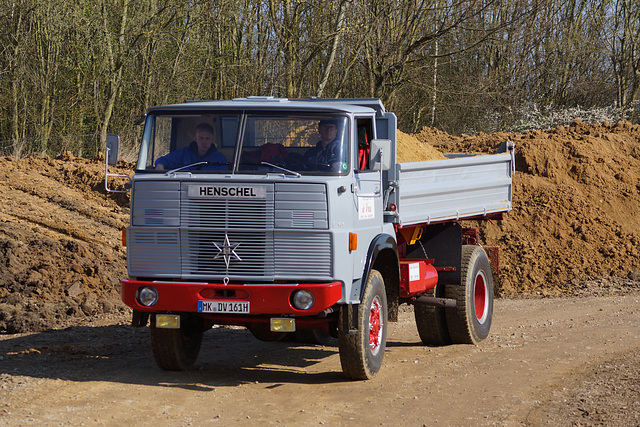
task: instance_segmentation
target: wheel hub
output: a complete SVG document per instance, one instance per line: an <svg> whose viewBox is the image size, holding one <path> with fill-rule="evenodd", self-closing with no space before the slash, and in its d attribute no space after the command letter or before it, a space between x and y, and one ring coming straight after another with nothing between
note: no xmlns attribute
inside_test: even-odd
<svg viewBox="0 0 640 427"><path fill-rule="evenodd" d="M486 314L487 300L488 296L486 286L486 281L484 275L480 272L476 277L474 285L474 302L475 314L478 321L482 324L486 319Z"/></svg>
<svg viewBox="0 0 640 427"><path fill-rule="evenodd" d="M381 314L381 304L377 296L372 302L369 319L369 345L371 350L374 355L377 354L381 344L383 327L382 323Z"/></svg>

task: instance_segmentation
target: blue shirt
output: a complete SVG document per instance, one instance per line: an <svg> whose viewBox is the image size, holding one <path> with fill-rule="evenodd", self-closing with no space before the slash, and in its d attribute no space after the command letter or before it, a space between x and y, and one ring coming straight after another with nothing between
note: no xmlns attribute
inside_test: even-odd
<svg viewBox="0 0 640 427"><path fill-rule="evenodd" d="M202 156L198 155L197 145L194 140L190 145L169 153L159 158L155 162L155 166L161 164L167 170L179 168L193 163L205 161L217 164L205 165L194 166L195 170L226 170L229 168L225 157L222 153L218 151L213 143L208 151Z"/></svg>
<svg viewBox="0 0 640 427"><path fill-rule="evenodd" d="M343 162L343 154L341 148L341 142L336 139L323 148L322 146L322 142L318 142L316 146L307 150L304 156L304 161L311 170L315 170L328 171L335 168L334 163Z"/></svg>

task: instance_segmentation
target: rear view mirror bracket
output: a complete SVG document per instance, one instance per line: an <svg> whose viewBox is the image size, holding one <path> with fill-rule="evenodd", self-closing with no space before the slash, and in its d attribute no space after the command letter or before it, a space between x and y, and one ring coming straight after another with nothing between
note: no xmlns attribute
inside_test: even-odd
<svg viewBox="0 0 640 427"><path fill-rule="evenodd" d="M109 193L126 193L130 190L113 190L109 188L108 182L110 177L124 177L129 178L129 182L125 186L126 188L130 188L130 179L129 175L123 174L115 174L109 173L108 167L117 163L119 152L119 145L120 139L118 135L110 134L107 137L105 157L105 190Z"/></svg>

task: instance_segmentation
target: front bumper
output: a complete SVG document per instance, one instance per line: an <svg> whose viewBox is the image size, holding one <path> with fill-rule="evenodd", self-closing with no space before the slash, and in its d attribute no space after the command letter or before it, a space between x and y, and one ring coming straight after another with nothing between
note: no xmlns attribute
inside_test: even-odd
<svg viewBox="0 0 640 427"><path fill-rule="evenodd" d="M250 315L293 315L314 316L329 308L342 298L342 283L338 282L303 284L232 284L192 282L150 281L126 280L121 281L121 298L124 303L135 310L146 312L198 312L198 301L250 301ZM292 292L303 289L313 293L315 300L314 306L307 310L299 310L292 306L291 299ZM158 293L158 302L150 307L142 305L136 299L139 288L149 286L155 288Z"/></svg>

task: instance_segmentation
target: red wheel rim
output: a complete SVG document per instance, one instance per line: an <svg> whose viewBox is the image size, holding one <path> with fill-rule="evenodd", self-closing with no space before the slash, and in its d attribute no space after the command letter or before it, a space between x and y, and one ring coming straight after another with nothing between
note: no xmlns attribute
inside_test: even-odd
<svg viewBox="0 0 640 427"><path fill-rule="evenodd" d="M382 322L381 311L381 305L379 297L375 297L371 304L369 320L369 344L372 354L377 354L380 348L382 337L383 326Z"/></svg>
<svg viewBox="0 0 640 427"><path fill-rule="evenodd" d="M474 300L475 315L479 323L483 323L486 319L487 315L488 295L486 284L486 279L483 272L479 272L475 278L474 287L474 292L473 296Z"/></svg>

